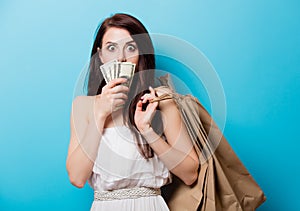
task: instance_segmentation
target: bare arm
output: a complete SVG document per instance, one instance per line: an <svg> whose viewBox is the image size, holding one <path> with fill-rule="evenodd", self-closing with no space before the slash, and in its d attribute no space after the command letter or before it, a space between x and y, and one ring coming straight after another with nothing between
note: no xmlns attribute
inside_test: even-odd
<svg viewBox="0 0 300 211"><path fill-rule="evenodd" d="M124 86L117 86L118 84L126 82L126 79L121 78L110 81L110 83L103 87L102 94L94 97L81 96L75 99L72 105L72 111L70 121L71 129L70 127L71 133L66 166L70 181L75 186L81 188L85 185L87 179L91 176L95 160L97 156L99 146L104 126L106 119L115 108L125 103L127 96L125 93L128 92L128 88Z"/></svg>
<svg viewBox="0 0 300 211"><path fill-rule="evenodd" d="M172 173L179 177L185 184L190 185L194 183L198 176L198 172L199 162L198 157L194 149L186 128L184 124L181 119L180 113L177 108L175 102L172 100L165 100L160 102L159 106L162 113L164 129L164 133L167 139L167 142L154 132L150 124L151 120L151 114L154 113L158 103L150 103L147 108L144 112L143 118L136 118L141 121L136 121L138 127L141 133L146 139L154 151L164 163ZM137 106L137 114L142 116L142 110L138 111L139 107L149 99L154 98L154 90L150 90L152 94L149 95L139 102Z"/></svg>
<svg viewBox="0 0 300 211"><path fill-rule="evenodd" d="M100 142L102 132L105 119L99 122L98 129L95 120L89 117L87 110L91 110L92 105L86 97L77 97L74 101L72 107L72 111L70 120L71 130L70 144L69 147L66 165L70 181L74 186L81 188L84 186L87 180L91 175L95 159L96 159L98 147Z"/></svg>

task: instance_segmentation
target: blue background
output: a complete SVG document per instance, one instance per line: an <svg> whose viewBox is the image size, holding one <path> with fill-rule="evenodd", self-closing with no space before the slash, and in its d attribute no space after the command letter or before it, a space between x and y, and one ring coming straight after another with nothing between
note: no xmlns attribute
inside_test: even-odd
<svg viewBox="0 0 300 211"><path fill-rule="evenodd" d="M235 151L266 194L268 200L257 210L262 211L287 210L300 210L299 199L299 180L300 176L298 152L300 137L299 133L300 81L300 24L299 1L286 0L244 1L233 0L223 1L204 1L188 0L177 2L173 0L156 1L86 1L30 0L26 1L0 0L0 68L1 72L0 85L1 107L0 160L0 210L89 210L92 200L93 194L88 184L82 189L74 188L69 182L65 167L65 162L69 139L69 119L74 87L79 73L88 60L95 30L100 20L115 12L124 12L132 14L140 19L150 32L169 34L186 40L204 52L214 66L223 85L227 104L227 119L224 133Z"/></svg>

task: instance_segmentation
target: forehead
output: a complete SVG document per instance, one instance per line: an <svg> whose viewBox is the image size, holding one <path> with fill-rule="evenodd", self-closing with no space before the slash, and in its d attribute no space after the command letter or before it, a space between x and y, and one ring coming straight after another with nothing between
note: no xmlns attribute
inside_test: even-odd
<svg viewBox="0 0 300 211"><path fill-rule="evenodd" d="M102 43L104 44L108 42L122 43L125 42L131 41L133 40L129 32L125 29L121 28L111 27L105 33L103 37Z"/></svg>

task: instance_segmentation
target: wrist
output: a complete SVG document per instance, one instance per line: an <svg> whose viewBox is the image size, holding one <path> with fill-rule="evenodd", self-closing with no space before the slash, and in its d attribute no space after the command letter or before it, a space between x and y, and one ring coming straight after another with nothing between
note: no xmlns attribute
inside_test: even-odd
<svg viewBox="0 0 300 211"><path fill-rule="evenodd" d="M106 120L106 119L109 115L109 113L105 112L105 110L97 108L95 108L94 113L94 117L96 122L101 122Z"/></svg>
<svg viewBox="0 0 300 211"><path fill-rule="evenodd" d="M95 125L98 131L101 132L104 126L104 124L106 120L108 115L107 115L104 113L100 111L95 111L94 114L94 121L92 121Z"/></svg>
<svg viewBox="0 0 300 211"><path fill-rule="evenodd" d="M140 131L140 133L146 140L148 144L152 144L161 138L160 137L155 131L154 131L152 127L149 127L145 129Z"/></svg>
<svg viewBox="0 0 300 211"><path fill-rule="evenodd" d="M107 117L108 117L110 113L106 111L108 109L102 108L104 107L100 105L104 104L102 102L103 100L101 94L100 95L96 95L94 99L94 117L96 122L103 121L105 121Z"/></svg>
<svg viewBox="0 0 300 211"><path fill-rule="evenodd" d="M106 113L102 111L98 111L96 115L96 121L99 122L104 122L109 115L109 114Z"/></svg>
<svg viewBox="0 0 300 211"><path fill-rule="evenodd" d="M145 134L154 130L152 128L150 125L147 125L141 128L140 126L138 129L139 130L141 135Z"/></svg>

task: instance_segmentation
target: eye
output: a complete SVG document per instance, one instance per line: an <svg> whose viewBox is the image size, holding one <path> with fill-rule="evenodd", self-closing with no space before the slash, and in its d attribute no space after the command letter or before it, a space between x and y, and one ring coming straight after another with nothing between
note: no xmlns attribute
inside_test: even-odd
<svg viewBox="0 0 300 211"><path fill-rule="evenodd" d="M130 52L134 52L137 48L134 44L128 44L128 47L127 45L126 50Z"/></svg>
<svg viewBox="0 0 300 211"><path fill-rule="evenodd" d="M108 45L107 48L107 50L112 52L116 50L116 46L115 46L111 44L112 45Z"/></svg>

